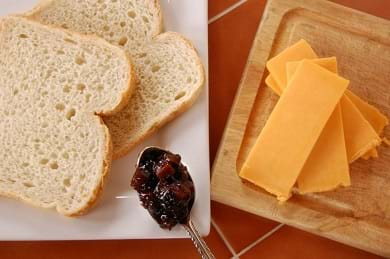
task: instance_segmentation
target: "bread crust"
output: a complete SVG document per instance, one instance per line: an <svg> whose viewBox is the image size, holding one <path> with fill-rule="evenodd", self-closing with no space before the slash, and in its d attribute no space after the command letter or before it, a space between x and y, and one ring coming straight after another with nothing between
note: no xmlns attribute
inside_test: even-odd
<svg viewBox="0 0 390 259"><path fill-rule="evenodd" d="M103 171L98 185L96 185L94 190L93 191L90 199L85 205L85 206L80 209L76 212L68 214L64 213L62 214L67 216L74 217L80 216L85 214L95 205L103 191L106 181L108 175L111 170L112 164L113 150L113 146L111 136L107 127L104 122L100 116L97 116L99 119L100 124L103 128L105 132L106 140L106 146L105 144L106 149L105 158L102 162L102 167Z"/></svg>

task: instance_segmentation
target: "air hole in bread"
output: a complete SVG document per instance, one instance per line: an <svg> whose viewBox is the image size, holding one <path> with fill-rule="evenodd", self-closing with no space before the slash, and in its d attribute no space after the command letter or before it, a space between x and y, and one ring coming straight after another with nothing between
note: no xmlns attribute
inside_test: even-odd
<svg viewBox="0 0 390 259"><path fill-rule="evenodd" d="M124 36L124 37L121 38L118 43L120 46L125 46L128 41L128 38Z"/></svg>
<svg viewBox="0 0 390 259"><path fill-rule="evenodd" d="M127 11L129 12L127 13L130 18L135 18L136 17L136 13L132 10L129 10L131 11Z"/></svg>
<svg viewBox="0 0 390 259"><path fill-rule="evenodd" d="M81 83L77 84L77 90L81 91L82 94L83 92L86 88L85 84Z"/></svg>
<svg viewBox="0 0 390 259"><path fill-rule="evenodd" d="M145 23L149 23L149 19L145 16L142 16L142 18Z"/></svg>
<svg viewBox="0 0 390 259"><path fill-rule="evenodd" d="M42 128L47 128L48 127L48 123L44 122L43 124L42 122Z"/></svg>
<svg viewBox="0 0 390 259"><path fill-rule="evenodd" d="M110 32L109 36L112 37L114 36L114 33L112 32Z"/></svg>
<svg viewBox="0 0 390 259"><path fill-rule="evenodd" d="M28 188L31 188L36 186L30 182L23 182L23 185Z"/></svg>
<svg viewBox="0 0 390 259"><path fill-rule="evenodd" d="M75 63L79 65L82 65L86 63L86 62L85 58L81 56L77 56L75 59Z"/></svg>
<svg viewBox="0 0 390 259"><path fill-rule="evenodd" d="M57 170L59 167L58 163L55 161L50 164L50 168L54 170Z"/></svg>
<svg viewBox="0 0 390 259"><path fill-rule="evenodd" d="M110 29L110 27L106 25L104 26L103 27L104 32L105 31L109 31Z"/></svg>
<svg viewBox="0 0 390 259"><path fill-rule="evenodd" d="M80 176L80 180L84 180L86 178L85 174L81 174Z"/></svg>
<svg viewBox="0 0 390 259"><path fill-rule="evenodd" d="M175 99L176 101L181 99L182 98L186 95L186 92L184 91L182 91L178 93L175 97Z"/></svg>
<svg viewBox="0 0 390 259"><path fill-rule="evenodd" d="M51 156L51 158L56 159L58 157L56 153L52 153Z"/></svg>
<svg viewBox="0 0 390 259"><path fill-rule="evenodd" d="M19 37L20 38L29 38L28 35L24 34L20 34Z"/></svg>
<svg viewBox="0 0 390 259"><path fill-rule="evenodd" d="M145 60L145 64L150 64L150 60Z"/></svg>
<svg viewBox="0 0 390 259"><path fill-rule="evenodd" d="M76 110L72 108L73 109L71 109L67 112L66 117L69 121L70 120L76 115Z"/></svg>
<svg viewBox="0 0 390 259"><path fill-rule="evenodd" d="M192 78L190 77L187 78L187 83L191 83L192 82Z"/></svg>
<svg viewBox="0 0 390 259"><path fill-rule="evenodd" d="M65 105L61 103L57 103L59 104L56 104L55 108L60 111L63 111L65 109Z"/></svg>
<svg viewBox="0 0 390 259"><path fill-rule="evenodd" d="M34 147L37 151L40 147L40 144L34 144Z"/></svg>
<svg viewBox="0 0 390 259"><path fill-rule="evenodd" d="M49 70L46 72L45 79L49 79L51 77L53 70ZM55 78L54 76L53 78Z"/></svg>
<svg viewBox="0 0 390 259"><path fill-rule="evenodd" d="M101 92L102 91L104 90L104 86L100 84L100 85L97 86L97 90Z"/></svg>
<svg viewBox="0 0 390 259"><path fill-rule="evenodd" d="M63 55L66 53L62 50L57 50L57 54L59 55Z"/></svg>
<svg viewBox="0 0 390 259"><path fill-rule="evenodd" d="M86 103L89 103L90 102L91 94L86 94L85 99Z"/></svg>
<svg viewBox="0 0 390 259"><path fill-rule="evenodd" d="M63 87L63 92L65 93L69 93L71 89L70 86L66 85Z"/></svg>
<svg viewBox="0 0 390 259"><path fill-rule="evenodd" d="M40 108L43 108L45 105L45 103L41 102L39 105Z"/></svg>
<svg viewBox="0 0 390 259"><path fill-rule="evenodd" d="M141 58L143 58L147 56L147 53L140 53L139 56Z"/></svg>
<svg viewBox="0 0 390 259"><path fill-rule="evenodd" d="M69 154L66 152L65 151L62 155L63 158L65 159L69 159Z"/></svg>
<svg viewBox="0 0 390 259"><path fill-rule="evenodd" d="M184 71L184 68L182 64L180 64L178 68L179 68L180 71Z"/></svg>
<svg viewBox="0 0 390 259"><path fill-rule="evenodd" d="M7 178L7 181L10 183L15 183L16 181L10 178Z"/></svg>
<svg viewBox="0 0 390 259"><path fill-rule="evenodd" d="M157 65L153 65L151 71L152 69L153 74L154 73L159 71L161 67Z"/></svg>
<svg viewBox="0 0 390 259"><path fill-rule="evenodd" d="M48 95L48 91L43 91L41 95L43 96L41 97L44 97Z"/></svg>
<svg viewBox="0 0 390 259"><path fill-rule="evenodd" d="M124 27L126 26L126 22L122 21L121 23L120 21L120 26L123 27Z"/></svg>
<svg viewBox="0 0 390 259"><path fill-rule="evenodd" d="M69 43L77 45L77 42L69 38L64 38L64 41Z"/></svg>
<svg viewBox="0 0 390 259"><path fill-rule="evenodd" d="M49 162L49 160L45 158L44 158L40 160L40 164L45 165Z"/></svg>
<svg viewBox="0 0 390 259"><path fill-rule="evenodd" d="M15 89L13 92L14 95L16 96L18 93L19 92L18 89Z"/></svg>
<svg viewBox="0 0 390 259"><path fill-rule="evenodd" d="M28 167L29 165L29 163L25 162L23 162L22 165L22 167Z"/></svg>
<svg viewBox="0 0 390 259"><path fill-rule="evenodd" d="M70 187L71 185L71 179L69 178L65 178L63 181L64 186L66 187Z"/></svg>
<svg viewBox="0 0 390 259"><path fill-rule="evenodd" d="M68 25L66 24L62 24L61 27L65 29L69 29Z"/></svg>

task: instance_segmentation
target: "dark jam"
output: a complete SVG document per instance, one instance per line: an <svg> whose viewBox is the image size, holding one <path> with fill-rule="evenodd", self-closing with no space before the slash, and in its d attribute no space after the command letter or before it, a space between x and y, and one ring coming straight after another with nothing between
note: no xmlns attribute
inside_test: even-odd
<svg viewBox="0 0 390 259"><path fill-rule="evenodd" d="M194 201L194 185L186 167L181 162L181 156L166 151L154 148L145 151L141 157L138 166L131 182L131 186L137 191L142 205L158 223L162 229L171 229L177 224L182 224L186 223L188 217Z"/></svg>

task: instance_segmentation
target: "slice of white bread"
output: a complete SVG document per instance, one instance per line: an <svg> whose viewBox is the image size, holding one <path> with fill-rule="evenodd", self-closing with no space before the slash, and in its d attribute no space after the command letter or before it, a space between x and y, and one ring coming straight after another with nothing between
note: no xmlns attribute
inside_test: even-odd
<svg viewBox="0 0 390 259"><path fill-rule="evenodd" d="M112 135L114 147L114 159L125 155L138 143L169 121L188 109L199 94L204 83L204 70L200 58L191 43L179 34L171 32L160 34L162 27L161 11L158 0L88 0L84 1L72 0L45 0L33 10L26 15L42 23L59 26L83 33L88 34L92 33L102 37L108 41L124 48L133 59L138 82L135 92L127 107L114 116L104 118Z"/></svg>
<svg viewBox="0 0 390 259"><path fill-rule="evenodd" d="M130 60L124 51L97 37L85 36L49 27L25 18L10 16L0 20L0 139L1 143L0 156L3 160L0 164L0 194L25 201L34 205L45 208L55 208L61 214L71 216L80 215L90 208L97 198L104 183L104 179L110 167L112 158L112 145L108 129L97 114L112 114L120 109L129 99L134 85Z"/></svg>

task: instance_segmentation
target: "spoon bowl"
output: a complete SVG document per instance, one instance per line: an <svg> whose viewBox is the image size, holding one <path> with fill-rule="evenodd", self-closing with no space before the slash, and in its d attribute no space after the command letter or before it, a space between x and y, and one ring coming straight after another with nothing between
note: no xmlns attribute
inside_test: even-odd
<svg viewBox="0 0 390 259"><path fill-rule="evenodd" d="M137 190L142 205L163 229L170 229L176 225L181 224L189 234L202 258L215 258L205 242L196 229L191 219L190 214L195 198L195 188L191 176L187 167L181 161L181 157L169 151L156 147L146 147L140 154L137 161L136 171L131 182L131 186Z"/></svg>

